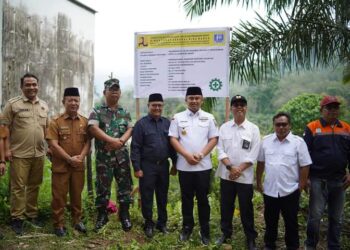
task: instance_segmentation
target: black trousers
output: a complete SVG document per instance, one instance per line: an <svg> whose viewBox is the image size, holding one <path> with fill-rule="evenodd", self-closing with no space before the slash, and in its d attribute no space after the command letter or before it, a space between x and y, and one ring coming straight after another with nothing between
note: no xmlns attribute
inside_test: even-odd
<svg viewBox="0 0 350 250"><path fill-rule="evenodd" d="M226 180L221 178L220 185L221 201L220 205L221 207L221 229L223 233L226 237L231 237L232 233L232 223L233 215L235 207L235 200L237 195L240 209L240 214L241 220L243 227L247 240L253 240L257 237L257 233L254 226L254 216L252 199L253 197L253 184L244 184Z"/></svg>
<svg viewBox="0 0 350 250"><path fill-rule="evenodd" d="M270 196L264 195L264 201L265 207L264 216L265 220L266 228L264 239L266 247L272 249L276 249L276 242L278 230L278 224L280 212L281 212L285 225L285 242L287 250L293 250L299 248L298 221L297 216L299 209L299 204L300 192L301 191L297 190L292 193L284 197L275 198Z"/></svg>
<svg viewBox="0 0 350 250"><path fill-rule="evenodd" d="M169 185L169 165L168 161L166 161L160 165L154 164L147 162L142 162L142 170L144 175L139 181L141 197L142 214L146 224L153 225L153 199L155 193L157 205L158 218L157 225L161 226L166 225L167 219L167 211L166 209L168 193Z"/></svg>
<svg viewBox="0 0 350 250"><path fill-rule="evenodd" d="M194 224L193 210L194 204L194 195L197 200L198 215L202 235L209 237L209 231L210 209L208 198L209 189L210 185L210 180L211 168L210 170L191 172L183 171L179 171L179 179L181 191L182 206L183 224L183 228L192 231Z"/></svg>

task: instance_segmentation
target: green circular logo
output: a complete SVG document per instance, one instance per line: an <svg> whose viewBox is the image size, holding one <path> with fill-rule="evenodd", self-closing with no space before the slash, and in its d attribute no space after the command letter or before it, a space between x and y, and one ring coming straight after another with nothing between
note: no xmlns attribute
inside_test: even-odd
<svg viewBox="0 0 350 250"><path fill-rule="evenodd" d="M211 80L209 84L210 89L213 91L219 91L222 87L222 81L216 78L215 78Z"/></svg>

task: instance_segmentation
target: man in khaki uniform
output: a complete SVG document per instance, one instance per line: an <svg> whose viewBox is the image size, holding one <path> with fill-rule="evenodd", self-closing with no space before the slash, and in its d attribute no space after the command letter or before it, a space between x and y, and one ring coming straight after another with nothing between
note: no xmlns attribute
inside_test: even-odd
<svg viewBox="0 0 350 250"><path fill-rule="evenodd" d="M22 77L20 86L22 91L22 95L11 99L7 103L4 109L3 114L7 121L10 131L10 150L7 156L11 162L10 172L11 190L10 209L12 220L12 229L20 236L23 232L23 221L27 218L29 222L35 225L40 225L37 220L38 212L37 203L39 188L43 178L43 170L45 155L45 133L48 123L48 108L47 103L37 97L39 87L38 83L38 79L35 75L27 73Z"/></svg>
<svg viewBox="0 0 350 250"><path fill-rule="evenodd" d="M61 237L66 235L66 229L64 226L64 210L66 203L68 191L70 195L70 201L73 224L74 229L82 233L86 233L86 229L81 219L82 210L81 201L81 195L84 185L84 159L90 148L90 141L87 135L87 119L79 114L78 111L80 104L80 97L78 88L65 88L63 103L65 108L65 112L53 119L50 123L47 135L48 142L52 151L52 208L54 231L57 236Z"/></svg>

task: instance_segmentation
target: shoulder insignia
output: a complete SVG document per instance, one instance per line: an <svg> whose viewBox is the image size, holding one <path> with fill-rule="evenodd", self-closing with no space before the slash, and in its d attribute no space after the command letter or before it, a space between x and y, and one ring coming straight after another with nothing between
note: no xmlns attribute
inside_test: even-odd
<svg viewBox="0 0 350 250"><path fill-rule="evenodd" d="M64 114L56 114L51 117L52 120L56 120Z"/></svg>
<svg viewBox="0 0 350 250"><path fill-rule="evenodd" d="M11 104L16 102L22 99L22 97L20 96L15 97L8 100L10 101L7 102L11 103Z"/></svg>
<svg viewBox="0 0 350 250"><path fill-rule="evenodd" d="M79 117L87 120L88 118L85 116L81 114L78 114Z"/></svg>

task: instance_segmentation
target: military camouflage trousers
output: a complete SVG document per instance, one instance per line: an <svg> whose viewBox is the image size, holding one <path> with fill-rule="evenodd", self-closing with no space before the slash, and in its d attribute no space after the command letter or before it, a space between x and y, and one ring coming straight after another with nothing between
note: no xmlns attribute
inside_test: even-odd
<svg viewBox="0 0 350 250"><path fill-rule="evenodd" d="M132 203L132 199L131 195L132 189L132 180L129 161L125 161L120 164L116 161L103 161L96 159L96 195L97 195L95 203L96 207L107 207L111 194L111 184L113 180L113 177L115 177L117 185L117 199L120 204L128 204Z"/></svg>

